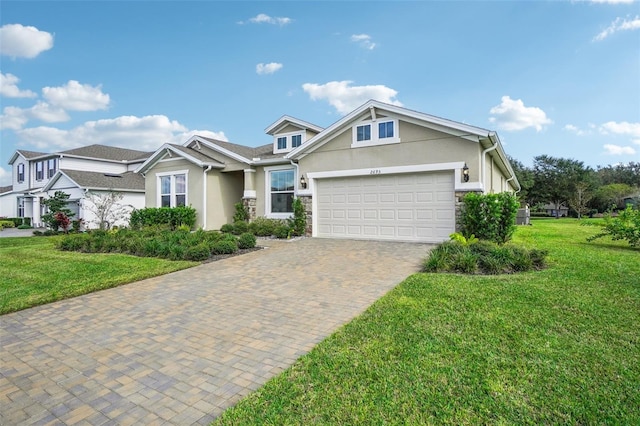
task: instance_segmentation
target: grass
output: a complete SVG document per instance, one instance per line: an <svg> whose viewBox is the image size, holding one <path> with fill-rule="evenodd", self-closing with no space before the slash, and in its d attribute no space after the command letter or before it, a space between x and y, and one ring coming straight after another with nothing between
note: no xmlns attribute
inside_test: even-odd
<svg viewBox="0 0 640 426"><path fill-rule="evenodd" d="M57 251L54 247L54 242L58 237L25 237L23 238L0 238L0 314L3 314L132 282L138 280L164 274L197 265L199 263L182 261L175 262L154 258L145 258L116 254L89 254Z"/></svg>
<svg viewBox="0 0 640 426"><path fill-rule="evenodd" d="M533 226L519 228L514 240L530 248L548 249L550 266L548 270L503 276L471 276L455 274L414 274L361 315L314 348L308 355L224 414L213 424L457 424L640 424L640 251L610 240L587 243L585 238L597 232L597 228L581 227L576 220L533 220Z"/></svg>

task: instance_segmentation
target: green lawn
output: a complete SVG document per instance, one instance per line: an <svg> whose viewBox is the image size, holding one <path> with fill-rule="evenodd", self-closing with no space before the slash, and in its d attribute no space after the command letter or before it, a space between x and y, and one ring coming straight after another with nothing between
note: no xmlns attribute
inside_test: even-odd
<svg viewBox="0 0 640 426"><path fill-rule="evenodd" d="M640 250L628 248L625 244L604 239L588 244L584 238L597 232L596 228L579 226L576 220L539 220L530 227L519 227L515 242L550 250L550 268L544 271L494 277L416 273L350 323L317 346L311 353L221 416L214 424L524 424L640 424Z"/></svg>
<svg viewBox="0 0 640 426"><path fill-rule="evenodd" d="M96 291L190 267L199 264L194 262L176 262L154 258L144 258L115 254L88 254L58 251L54 247L54 242L57 237L27 237L23 238L0 238L0 315L42 304Z"/></svg>

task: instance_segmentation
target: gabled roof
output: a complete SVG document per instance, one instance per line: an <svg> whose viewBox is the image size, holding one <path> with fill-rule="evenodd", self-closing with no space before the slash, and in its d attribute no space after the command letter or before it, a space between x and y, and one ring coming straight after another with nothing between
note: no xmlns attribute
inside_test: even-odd
<svg viewBox="0 0 640 426"><path fill-rule="evenodd" d="M144 160L149 157L152 153L148 152L130 149L109 146L97 144L81 147L59 152L61 154L65 156L69 156L123 162L132 162Z"/></svg>
<svg viewBox="0 0 640 426"><path fill-rule="evenodd" d="M254 164L259 161L284 159L284 153L273 154L273 144L268 144L256 147L251 147L199 136L194 136L184 145L193 145L193 143L202 143L209 148L244 163L250 164Z"/></svg>
<svg viewBox="0 0 640 426"><path fill-rule="evenodd" d="M489 130L438 117L397 106L373 100L370 100L331 125L299 147L288 153L284 158L297 158L318 148L361 118L368 114L375 114L378 110L384 113L402 117L402 118L436 130L466 138L473 141L478 142L480 138L487 138L491 132Z"/></svg>
<svg viewBox="0 0 640 426"><path fill-rule="evenodd" d="M40 152L24 150L20 149L21 150L16 150L10 159L8 163L9 164L13 164L17 158L18 156L22 156L24 158L28 160L33 159L40 157L46 156L50 156L51 154Z"/></svg>
<svg viewBox="0 0 640 426"><path fill-rule="evenodd" d="M216 168L223 168L224 164L210 157L198 150L186 146L171 144L164 144L147 158L135 171L135 173L143 173L151 167L158 161L167 154L171 156L176 155L201 167L206 167L210 166Z"/></svg>
<svg viewBox="0 0 640 426"><path fill-rule="evenodd" d="M145 188L145 181L142 176L133 172L127 172L120 174L114 174L99 172L81 171L75 170L63 169L58 171L41 191L48 191L60 177L65 176L73 182L79 187L83 189L108 190L130 192L144 192Z"/></svg>
<svg viewBox="0 0 640 426"><path fill-rule="evenodd" d="M269 126L265 130L266 134L272 135L278 133L279 129L283 129L286 125L291 124L302 129L309 129L319 133L324 130L322 127L313 124L287 115L284 115Z"/></svg>

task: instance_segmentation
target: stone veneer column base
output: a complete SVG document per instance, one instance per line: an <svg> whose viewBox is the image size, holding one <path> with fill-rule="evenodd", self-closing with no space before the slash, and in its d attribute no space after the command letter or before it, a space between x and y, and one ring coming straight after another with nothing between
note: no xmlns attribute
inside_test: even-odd
<svg viewBox="0 0 640 426"><path fill-rule="evenodd" d="M312 225L312 196L299 196L299 200L300 199L305 209L306 217L306 221L305 236L311 237L313 232Z"/></svg>
<svg viewBox="0 0 640 426"><path fill-rule="evenodd" d="M249 218L249 222L253 221L257 216L257 209L256 204L257 206L256 198L250 197L246 197L242 199L242 201L243 205L248 212Z"/></svg>

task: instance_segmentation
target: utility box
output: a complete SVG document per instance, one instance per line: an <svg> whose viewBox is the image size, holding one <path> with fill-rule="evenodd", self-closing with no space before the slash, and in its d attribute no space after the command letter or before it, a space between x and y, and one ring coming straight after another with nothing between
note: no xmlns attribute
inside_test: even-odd
<svg viewBox="0 0 640 426"><path fill-rule="evenodd" d="M529 206L527 205L523 208L518 209L516 219L516 225L530 225L530 213Z"/></svg>

